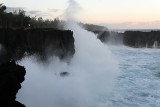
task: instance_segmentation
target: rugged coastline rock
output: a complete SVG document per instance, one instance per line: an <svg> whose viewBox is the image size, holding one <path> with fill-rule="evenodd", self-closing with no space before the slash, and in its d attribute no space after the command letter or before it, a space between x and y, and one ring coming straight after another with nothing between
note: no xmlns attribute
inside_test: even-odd
<svg viewBox="0 0 160 107"><path fill-rule="evenodd" d="M125 45L132 47L141 48L146 48L144 47L149 48L160 48L160 31L143 32L140 31L127 31L123 34L124 38L123 40Z"/></svg>
<svg viewBox="0 0 160 107"><path fill-rule="evenodd" d="M101 30L99 31L91 31L97 35L97 37L101 42L110 44L114 45L118 45L122 44L123 40L123 35L120 33L112 31L104 30L106 31Z"/></svg>
<svg viewBox="0 0 160 107"><path fill-rule="evenodd" d="M24 77L26 72L24 67L22 66L17 65L14 61L10 61L12 62L8 62L0 65L0 107L25 107L25 106L17 101L15 101L16 97L16 95L18 91L21 87L21 83L24 81Z"/></svg>
<svg viewBox="0 0 160 107"><path fill-rule="evenodd" d="M122 44L123 39L123 35L122 35L119 33L111 31L104 31L98 35L98 39L100 39L103 43L107 43L111 44L116 45Z"/></svg>
<svg viewBox="0 0 160 107"><path fill-rule="evenodd" d="M30 29L26 30L20 29L15 30L11 29L0 29L0 44L2 45L1 48L0 58L3 57L3 62L1 59L0 63L8 61L13 59L15 60L19 60L25 56L26 55L36 55L39 59L44 60L45 60L50 56L54 55L59 57L60 59L64 59L70 57L72 57L75 52L74 45L74 43L73 32L69 30L63 31L64 30L52 29Z"/></svg>
<svg viewBox="0 0 160 107"><path fill-rule="evenodd" d="M95 33L99 36L96 37L101 40L104 43L119 44L123 44L130 47L139 48L160 48L160 31L152 31L148 32L136 31L127 31L123 33L114 32L106 31L95 31L97 32L93 32Z"/></svg>
<svg viewBox="0 0 160 107"><path fill-rule="evenodd" d="M15 61L21 60L22 58L26 56L35 55L39 60L44 61L45 61L53 55L58 57L62 60L73 56L75 52L74 43L73 32L69 30L65 30L51 29L30 29L26 30L22 29L15 29L17 30L11 29L0 29L0 107L25 107L25 106L17 101L15 101L17 92L21 88L21 84L24 80L25 72L26 74L25 68L16 64ZM63 72L60 76L68 75L68 73L67 72Z"/></svg>

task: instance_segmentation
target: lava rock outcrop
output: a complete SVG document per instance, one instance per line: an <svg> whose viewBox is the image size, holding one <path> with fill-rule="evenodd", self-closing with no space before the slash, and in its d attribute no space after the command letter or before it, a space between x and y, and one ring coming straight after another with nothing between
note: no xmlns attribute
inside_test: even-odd
<svg viewBox="0 0 160 107"><path fill-rule="evenodd" d="M63 31L64 30L52 29L30 29L26 30L20 29L15 30L11 29L0 29L0 41L1 47L0 58L2 59L0 62L1 63L12 60L19 60L23 58L24 56L29 55L36 55L39 59L44 60L45 60L50 56L57 56L61 59L66 59L64 58L72 57L75 52L74 45L74 43L73 32L69 30Z"/></svg>
<svg viewBox="0 0 160 107"><path fill-rule="evenodd" d="M24 67L22 66L17 65L15 62L16 61L10 61L12 62L8 62L0 65L0 107L25 107L24 105L19 102L14 99L16 99L16 95L18 91L21 87L21 83L24 81L24 77L26 72Z"/></svg>
<svg viewBox="0 0 160 107"><path fill-rule="evenodd" d="M123 41L125 45L132 47L141 48L145 48L143 47L150 48L160 48L160 31L143 32L139 31L127 31L123 34L124 38Z"/></svg>

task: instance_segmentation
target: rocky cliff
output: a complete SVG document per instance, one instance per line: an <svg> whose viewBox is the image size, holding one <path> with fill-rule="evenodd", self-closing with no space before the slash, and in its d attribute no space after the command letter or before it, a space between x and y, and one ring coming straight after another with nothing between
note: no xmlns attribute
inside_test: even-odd
<svg viewBox="0 0 160 107"><path fill-rule="evenodd" d="M68 30L66 31L59 30L55 29L34 29L24 30L20 29L16 30L10 29L0 29L0 42L1 46L0 59L1 59L0 63L8 61L12 59L16 60L20 60L22 58L27 55L36 55L39 59L44 60L45 60L50 56L54 55L59 57L60 59L64 59L70 57L74 54L75 50L74 47L74 43L73 32Z"/></svg>
<svg viewBox="0 0 160 107"><path fill-rule="evenodd" d="M123 33L113 32L106 31L100 32L102 31L97 31L93 33L99 34L98 35L98 40L99 38L102 42L107 43L118 44L116 43L120 44L124 44L124 45L136 48L160 48L160 31L143 32L141 31L127 31Z"/></svg>
<svg viewBox="0 0 160 107"><path fill-rule="evenodd" d="M97 38L101 40L101 42L110 44L115 45L121 45L123 41L123 35L120 33L115 32L111 31L91 31L94 32L96 35L97 33Z"/></svg>
<svg viewBox="0 0 160 107"><path fill-rule="evenodd" d="M125 45L132 47L141 48L147 47L148 48L160 48L160 31L143 32L140 31L126 31L123 35L124 37L123 41Z"/></svg>
<svg viewBox="0 0 160 107"><path fill-rule="evenodd" d="M4 64L1 64L0 67L0 107L25 107L24 105L15 100L16 99L16 95L18 91L21 87L21 83L24 81L24 77L26 72L24 67L22 66L17 65L13 60L12 62L8 62Z"/></svg>

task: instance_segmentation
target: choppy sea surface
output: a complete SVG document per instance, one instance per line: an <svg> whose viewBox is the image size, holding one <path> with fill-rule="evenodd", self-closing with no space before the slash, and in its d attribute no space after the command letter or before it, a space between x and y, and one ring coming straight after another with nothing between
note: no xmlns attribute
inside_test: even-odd
<svg viewBox="0 0 160 107"><path fill-rule="evenodd" d="M158 49L140 49L125 47L120 47L114 48L116 47L111 47L112 53L119 63L119 67L120 71L118 78L116 80L115 87L112 92L110 96L107 97L107 99L104 95L101 100L101 105L98 106L101 107L105 107L103 106L110 107L160 107L160 50Z"/></svg>

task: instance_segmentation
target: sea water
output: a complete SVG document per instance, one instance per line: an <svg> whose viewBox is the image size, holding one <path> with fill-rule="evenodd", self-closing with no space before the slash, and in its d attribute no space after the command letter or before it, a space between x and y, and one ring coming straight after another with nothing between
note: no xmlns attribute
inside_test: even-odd
<svg viewBox="0 0 160 107"><path fill-rule="evenodd" d="M23 58L18 64L25 66L27 71L21 90L17 93L17 100L24 104L28 107L159 107L160 105L160 49L151 49L143 48L139 49L126 47L122 45L118 46L105 45L98 40L95 34L87 31L80 27L73 21L69 21L66 25L66 29L71 29L74 33L73 35L75 39L75 49L76 51L73 57L69 63L62 62L57 58L50 59L50 63L48 65L41 63L37 63L34 56ZM65 77L61 77L59 73L68 71L69 75Z"/></svg>
<svg viewBox="0 0 160 107"><path fill-rule="evenodd" d="M60 61L58 58L54 57L49 59L49 63L46 64L37 62L35 56L26 57L19 62L19 64L25 66L26 72L25 80L22 84L22 88L17 95L17 100L24 104L28 107L93 107L98 106L101 101L102 96L107 96L108 97L114 87L115 81L119 72L118 64L116 60L107 45L105 45L98 39L94 33L87 31L79 26L75 21L68 20L66 24L65 28L73 31L73 35L75 40L75 53L73 57L68 63ZM62 78L60 74L67 71L69 75Z"/></svg>
<svg viewBox="0 0 160 107"><path fill-rule="evenodd" d="M122 46L105 46L108 48L103 48L111 51L110 53L118 63L119 73L114 82L109 80L107 75L111 74L103 72L99 74L98 71L94 73L89 68L95 68L91 66L87 66L87 71L83 70L85 66L77 66L75 65L77 62L74 62L73 67L70 68L67 64L55 59L50 65L45 67L41 64L36 63L32 58L26 58L19 63L26 66L27 70L26 79L22 84L22 88L19 92L17 96L17 100L31 107L45 107L43 106L50 107L54 106L59 107L159 107L160 105L160 49L137 48L133 48ZM58 76L61 71L67 71L71 74L67 77L62 77ZM111 85L109 83L115 84L114 85L109 92L106 86L110 87ZM114 69L115 64L111 64L110 67ZM102 69L106 64L105 64L98 69ZM81 58L82 60L79 59L78 62L83 61L82 56ZM112 69L108 69L110 72L112 72ZM85 63L81 62L80 65L82 65ZM81 71L75 71L79 69ZM77 69L76 67L81 67ZM110 58L106 58L108 59L111 60ZM93 84L96 83L96 85Z"/></svg>
<svg viewBox="0 0 160 107"><path fill-rule="evenodd" d="M120 71L119 75L116 80L116 84L111 95L104 100L105 101L100 104L104 107L160 107L160 50L158 49L149 49L141 48L141 49L125 47L111 47L112 52L116 58L119 62L119 67Z"/></svg>

